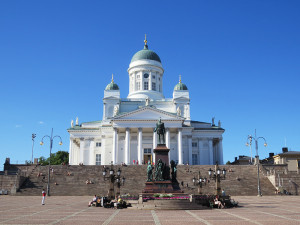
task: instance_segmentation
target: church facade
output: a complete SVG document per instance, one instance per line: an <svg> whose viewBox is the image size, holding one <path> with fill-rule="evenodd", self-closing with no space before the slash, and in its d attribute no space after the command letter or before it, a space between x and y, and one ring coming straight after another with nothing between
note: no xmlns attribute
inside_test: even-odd
<svg viewBox="0 0 300 225"><path fill-rule="evenodd" d="M216 126L214 123L214 117L211 123L192 120L190 114L190 100L189 91L186 85L182 83L181 77L178 84L174 87L173 98L165 98L163 94L163 79L164 69L159 56L153 51L148 49L147 40L145 40L144 48L136 53L132 58L128 69L129 79L129 93L126 99L120 97L120 91L118 85L112 80L106 87L104 91L103 106L103 116L102 120L82 123L80 125L77 118L75 126L71 121L71 126L68 130L70 137L69 160L69 165L88 165L129 164L138 164L156 161L154 158L153 150L157 145L157 134L153 131L159 118L165 124L165 141L166 145L170 150L168 159L173 160L179 164L200 165L211 165L216 163L223 164L223 158L222 135L224 132L220 122Z"/></svg>

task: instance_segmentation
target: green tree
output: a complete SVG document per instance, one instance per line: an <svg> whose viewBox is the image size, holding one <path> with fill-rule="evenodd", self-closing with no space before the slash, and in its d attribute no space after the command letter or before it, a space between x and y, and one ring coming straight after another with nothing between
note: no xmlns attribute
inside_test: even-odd
<svg viewBox="0 0 300 225"><path fill-rule="evenodd" d="M69 153L65 151L58 151L58 152L51 154L51 165L59 165L63 163L66 164L68 164L69 160Z"/></svg>
<svg viewBox="0 0 300 225"><path fill-rule="evenodd" d="M63 164L68 164L69 160L69 153L65 151L59 151L55 153L51 153L51 161L50 159L51 165L59 165L65 163ZM39 161L40 165L49 165L49 156L47 159L43 156L39 158Z"/></svg>
<svg viewBox="0 0 300 225"><path fill-rule="evenodd" d="M231 163L232 162L228 161L227 160L226 165L230 165Z"/></svg>
<svg viewBox="0 0 300 225"><path fill-rule="evenodd" d="M48 165L49 163L49 158L46 159L45 157L41 156L38 160L39 164L45 166L43 165Z"/></svg>

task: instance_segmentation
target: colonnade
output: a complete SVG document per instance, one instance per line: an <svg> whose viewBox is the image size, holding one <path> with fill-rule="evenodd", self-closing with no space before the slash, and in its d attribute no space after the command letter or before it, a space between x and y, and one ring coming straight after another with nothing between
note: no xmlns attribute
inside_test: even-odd
<svg viewBox="0 0 300 225"><path fill-rule="evenodd" d="M142 128L138 128L137 141L137 149L138 153L137 158L138 162L142 162L143 160L144 153L143 152L143 130ZM124 161L126 164L130 164L130 134L131 136L130 128L126 128L125 131L125 144ZM118 149L118 132L117 128L114 128L113 139L112 160L113 164L117 164L117 160L116 157ZM178 130L178 162L179 164L183 164L183 160L182 141L182 130L180 127ZM169 128L166 128L165 138L165 142L167 147L170 148L170 132ZM154 150L157 146L157 136L156 132L153 132L153 148ZM153 154L153 157L155 157L155 154ZM155 158L153 158L153 161L155 161ZM170 154L169 157L170 159Z"/></svg>
<svg viewBox="0 0 300 225"><path fill-rule="evenodd" d="M216 138L192 137L192 135L184 136L185 150L189 154L183 152L183 135L182 128L177 128L176 141L173 141L171 146L171 133L169 128L166 128L165 139L166 146L170 149L169 154L169 158L170 160L171 147L174 149L174 144L176 143L177 151L176 155L178 160L178 164L190 163L188 165L199 164L201 165L206 164L214 165L217 160L221 165L223 162L223 158L222 137ZM124 139L124 127L122 132L117 128L113 128L112 141L112 146L106 149L108 146L104 143L108 142L105 138L101 140L102 144L101 156L102 160L101 164L107 164L111 163L116 164L123 162L129 165L131 161L132 154L130 150L131 146L131 137L132 133L130 128L125 128L125 135L124 144L119 148L120 133ZM72 166L81 163L87 165L95 165L96 157L95 146L95 142L94 138L70 138L69 162ZM135 156L139 163L142 163L144 159L143 134L143 128L139 127L135 133L137 136L137 156ZM152 149L156 149L158 140L156 132L152 132L152 143L153 141ZM193 154L197 154L197 161L193 163ZM119 155L118 152L120 148L124 149L123 154ZM194 141L197 143L197 151L193 146ZM155 154L152 154L153 160L155 162ZM206 147L201 144L206 143ZM148 131L146 136L149 136Z"/></svg>

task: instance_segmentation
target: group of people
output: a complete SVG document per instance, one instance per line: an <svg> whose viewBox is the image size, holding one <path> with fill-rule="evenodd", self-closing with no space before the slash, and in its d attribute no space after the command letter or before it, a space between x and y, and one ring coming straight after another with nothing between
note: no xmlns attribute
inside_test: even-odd
<svg viewBox="0 0 300 225"><path fill-rule="evenodd" d="M225 206L225 201L223 204L222 202L219 198L219 196L217 195L214 200L214 204L217 205L218 208L220 209L221 208L222 210Z"/></svg>
<svg viewBox="0 0 300 225"><path fill-rule="evenodd" d="M85 183L88 184L92 184L93 182L91 180L87 179Z"/></svg>
<svg viewBox="0 0 300 225"><path fill-rule="evenodd" d="M119 205L123 206L125 202L121 199L121 196L116 197L113 201L112 199L109 203L109 207L112 208L117 209ZM95 194L92 200L93 201L90 201L88 205L89 207L93 205L94 203L97 207L97 203L98 204L105 207L105 201L101 202L101 198L96 196Z"/></svg>

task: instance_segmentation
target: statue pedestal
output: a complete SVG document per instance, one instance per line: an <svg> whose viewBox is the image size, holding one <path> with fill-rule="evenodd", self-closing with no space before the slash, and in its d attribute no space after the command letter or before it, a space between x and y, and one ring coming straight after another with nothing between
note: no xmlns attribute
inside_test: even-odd
<svg viewBox="0 0 300 225"><path fill-rule="evenodd" d="M153 177L153 181L148 181L145 183L145 187L143 191L143 194L167 193L184 193L180 189L178 182L172 182L170 179L170 175L169 158L168 154L170 149L167 148L165 144L158 144L156 148L153 151L155 155L155 167L159 166L158 165L158 160L160 159L166 166L168 175L165 174L165 177L169 177L164 179L166 180L160 181L155 181L155 172L153 172L154 176Z"/></svg>
<svg viewBox="0 0 300 225"><path fill-rule="evenodd" d="M158 144L156 148L153 151L155 155L155 167L157 164L158 159L161 159L163 163L164 162L168 167L169 165L169 159L168 154L170 150L170 149L167 148L165 144Z"/></svg>
<svg viewBox="0 0 300 225"><path fill-rule="evenodd" d="M172 182L169 180L165 181L159 181L147 182L145 183L145 187L143 191L143 193L172 193L173 191L173 189Z"/></svg>

